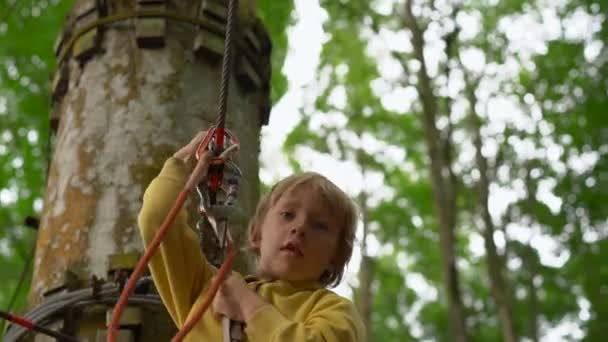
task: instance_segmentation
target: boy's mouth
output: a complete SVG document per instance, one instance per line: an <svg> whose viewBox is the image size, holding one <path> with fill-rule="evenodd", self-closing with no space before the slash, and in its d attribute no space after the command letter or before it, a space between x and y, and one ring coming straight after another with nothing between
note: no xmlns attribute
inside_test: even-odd
<svg viewBox="0 0 608 342"><path fill-rule="evenodd" d="M303 256L303 254L298 244L293 242L288 242L282 246L280 250L283 251L288 251L293 253L299 256Z"/></svg>

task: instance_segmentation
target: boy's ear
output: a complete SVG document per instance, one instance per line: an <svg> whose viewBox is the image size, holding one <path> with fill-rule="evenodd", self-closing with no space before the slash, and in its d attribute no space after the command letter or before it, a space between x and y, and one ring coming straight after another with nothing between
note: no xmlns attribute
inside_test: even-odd
<svg viewBox="0 0 608 342"><path fill-rule="evenodd" d="M261 238L261 230L259 225L254 225L251 230L251 234L249 236L249 240L250 246L254 248L254 249L258 249L260 248Z"/></svg>

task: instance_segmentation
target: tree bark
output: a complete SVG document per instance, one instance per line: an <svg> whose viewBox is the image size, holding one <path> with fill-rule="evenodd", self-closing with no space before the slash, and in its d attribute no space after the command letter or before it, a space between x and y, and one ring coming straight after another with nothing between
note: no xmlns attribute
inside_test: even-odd
<svg viewBox="0 0 608 342"><path fill-rule="evenodd" d="M372 314L373 306L372 282L374 278L374 270L375 262L374 258L369 256L367 250L367 240L369 225L366 216L366 205L367 197L364 191L362 191L358 199L360 209L363 223L363 232L361 250L362 259L361 260L358 274L359 286L356 291L355 301L359 312L363 320L364 325L367 331L368 341L371 341L373 337L371 316Z"/></svg>
<svg viewBox="0 0 608 342"><path fill-rule="evenodd" d="M528 307L530 319L529 320L529 337L533 342L537 342L540 340L539 335L539 326L538 322L539 312L539 306L538 289L534 283L534 279L539 271L539 261L535 249L529 245L525 245L522 255L522 263L526 271L526 279L525 284L528 290ZM526 205L531 208L534 204L536 191L536 185L531 176L532 167L529 163L525 166L526 172L525 179L525 183L527 191L526 201Z"/></svg>
<svg viewBox="0 0 608 342"><path fill-rule="evenodd" d="M465 314L461 296L458 273L456 264L455 243L455 188L451 174L451 167L444 150L450 144L445 144L436 125L436 119L438 112L438 102L433 92L430 78L427 71L424 55L424 45L423 32L412 13L411 0L406 0L404 8L404 23L411 33L411 40L416 60L421 64L418 73L418 80L417 89L422 101L423 113L423 124L425 132L425 138L430 155L431 169L431 178L435 208L438 216L442 264L448 301L449 319L451 327L452 340L460 342L469 341L465 321Z"/></svg>
<svg viewBox="0 0 608 342"><path fill-rule="evenodd" d="M165 160L192 138L197 131L208 128L216 121L221 70L221 63L194 55L193 42L198 30L193 24L167 19L148 19L158 23L164 20L164 46L160 48L139 48L135 42L135 26L144 20L140 18L121 21L105 26L98 44L100 48L85 59L70 57L65 61L69 73L65 95L55 99L52 117L60 118L39 231L30 299L30 305L39 304L49 290L72 286L66 282L67 275L75 275L77 288L88 287L88 280L93 276L106 279L115 266L112 260L130 255L140 255L143 250L136 221L144 191L151 180L157 175ZM238 201L241 211L231 222L232 235L238 238L245 231L247 219L254 210L258 195L258 162L260 123L260 112L267 109L266 90L250 90L235 79L233 70L230 85L226 128L238 136L241 146L236 161L244 175L240 188ZM168 10L186 17L196 17L201 1L175 0L167 5ZM76 18L96 1L77 0L68 18L68 25L79 22ZM136 10L136 1L110 1L108 5L109 13ZM256 19L245 16L256 14L242 11L255 7L254 0L240 0L239 22ZM236 267L244 271L249 262L242 255ZM190 205L190 217L194 227L196 215L195 205ZM266 60L270 56L257 56Z"/></svg>
<svg viewBox="0 0 608 342"><path fill-rule="evenodd" d="M528 335L531 341L535 342L539 342L539 330L538 326L539 304L536 285L534 283L534 279L536 275L536 270L537 266L533 248L528 247L524 253L523 258L523 264L528 270L525 283L528 291L528 310L530 318L528 324L529 324L528 328L529 332Z"/></svg>
<svg viewBox="0 0 608 342"><path fill-rule="evenodd" d="M484 225L483 235L484 245L487 255L487 268L490 284L491 293L498 310L498 314L501 325L501 329L503 341L508 342L516 342L517 338L513 318L511 303L511 297L508 282L505 275L505 266L503 262L503 258L499 255L493 238L495 230L489 211L488 204L490 180L487 160L482 153L481 123L478 115L476 111L477 99L475 92L476 87L472 85L467 74L466 70L463 70L465 82L465 92L470 105L469 114L469 119L473 136L473 143L475 147L475 155L476 163L480 176L478 184L477 208Z"/></svg>
<svg viewBox="0 0 608 342"><path fill-rule="evenodd" d="M357 290L356 302L358 310L361 316L368 335L368 341L372 341L372 324L371 317L373 309L372 304L373 304L372 283L374 276L375 259L367 255L362 255L358 277L359 281L359 287Z"/></svg>

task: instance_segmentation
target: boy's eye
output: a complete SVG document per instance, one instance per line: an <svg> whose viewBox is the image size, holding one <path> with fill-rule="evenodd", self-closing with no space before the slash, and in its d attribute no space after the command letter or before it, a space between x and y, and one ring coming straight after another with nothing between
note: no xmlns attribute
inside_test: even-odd
<svg viewBox="0 0 608 342"><path fill-rule="evenodd" d="M280 213L280 215L281 217L287 220L290 220L294 218L295 216L295 214L291 212L287 211L284 211Z"/></svg>

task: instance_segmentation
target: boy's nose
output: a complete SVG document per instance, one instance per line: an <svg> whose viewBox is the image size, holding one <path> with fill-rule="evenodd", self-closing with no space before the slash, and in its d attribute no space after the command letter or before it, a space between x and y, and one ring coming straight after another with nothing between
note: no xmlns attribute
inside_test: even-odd
<svg viewBox="0 0 608 342"><path fill-rule="evenodd" d="M291 234L296 234L301 235L303 236L305 232L305 229L303 224L295 224L291 229Z"/></svg>

